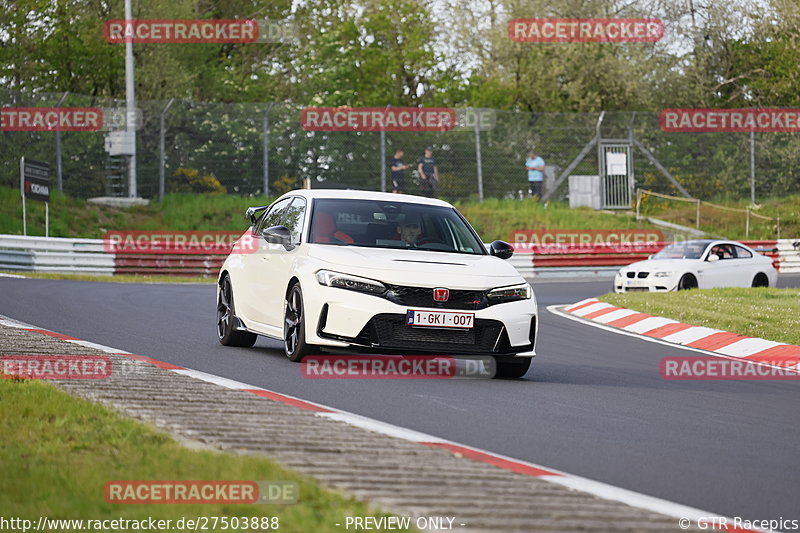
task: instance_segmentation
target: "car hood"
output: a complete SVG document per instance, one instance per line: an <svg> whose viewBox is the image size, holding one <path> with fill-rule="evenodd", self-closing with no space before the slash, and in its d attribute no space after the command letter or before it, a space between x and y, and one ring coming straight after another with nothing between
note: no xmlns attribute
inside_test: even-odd
<svg viewBox="0 0 800 533"><path fill-rule="evenodd" d="M623 267L623 269L639 271L647 271L651 272L660 271L679 271L695 267L699 262L699 260L693 259L664 259L660 260L650 260L640 261Z"/></svg>
<svg viewBox="0 0 800 533"><path fill-rule="evenodd" d="M448 287L493 287L504 284L513 284L524 280L512 265L505 261L490 255L476 255L416 250L400 250L343 246L332 246L324 245L310 245L308 256L328 265L331 269L353 274L376 278L384 282L408 285L440 285Z"/></svg>

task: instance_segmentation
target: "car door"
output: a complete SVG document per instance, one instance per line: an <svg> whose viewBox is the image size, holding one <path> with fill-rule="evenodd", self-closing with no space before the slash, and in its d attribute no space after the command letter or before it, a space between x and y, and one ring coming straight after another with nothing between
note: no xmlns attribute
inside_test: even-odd
<svg viewBox="0 0 800 533"><path fill-rule="evenodd" d="M269 295L264 295L265 313L266 323L272 326L283 328L285 293L289 281L294 274L294 267L297 258L301 253L302 235L306 217L307 207L306 198L294 197L290 205L283 211L279 224L288 228L291 234L291 239L288 246L280 245L271 245L269 253L269 270L271 291Z"/></svg>
<svg viewBox="0 0 800 533"><path fill-rule="evenodd" d="M243 254L244 277L237 285L235 295L236 305L242 312L242 316L262 324L269 324L268 320L269 314L264 304L265 300L270 298L275 289L274 278L271 271L274 267L273 256L273 249L279 246L267 243L262 232L267 228L281 224L284 213L291 203L292 197L281 200L273 205L259 221L254 230L254 237L257 241L258 247L253 253Z"/></svg>
<svg viewBox="0 0 800 533"><path fill-rule="evenodd" d="M726 247L719 260L713 261L709 261L714 246L710 246L705 255L705 263L697 270L700 276L699 283L699 288L714 288L729 287L733 286L734 280L734 273L735 265L732 264L733 252L727 244Z"/></svg>
<svg viewBox="0 0 800 533"><path fill-rule="evenodd" d="M736 254L735 265L735 269L733 273L734 279L733 286L738 287L750 287L756 274L756 262L752 253L744 247L737 245L733 246Z"/></svg>

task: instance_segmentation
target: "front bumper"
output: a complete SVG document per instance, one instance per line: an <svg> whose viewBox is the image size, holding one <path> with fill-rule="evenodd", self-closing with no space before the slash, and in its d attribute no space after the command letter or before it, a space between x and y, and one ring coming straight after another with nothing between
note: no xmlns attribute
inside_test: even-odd
<svg viewBox="0 0 800 533"><path fill-rule="evenodd" d="M538 328L536 304L535 299L493 305L484 309L461 311L475 313L475 325L469 330L414 327L405 324L406 312L410 307L394 303L381 297L338 288L317 285L304 290L306 314L306 338L309 343L324 346L359 346L375 349L410 353L483 354L514 354L531 357L535 354L535 341ZM447 309L412 307L442 312Z"/></svg>
<svg viewBox="0 0 800 533"><path fill-rule="evenodd" d="M668 292L676 290L679 281L674 276L664 277L653 277L652 275L645 279L631 278L617 274L614 280L614 293L642 292Z"/></svg>

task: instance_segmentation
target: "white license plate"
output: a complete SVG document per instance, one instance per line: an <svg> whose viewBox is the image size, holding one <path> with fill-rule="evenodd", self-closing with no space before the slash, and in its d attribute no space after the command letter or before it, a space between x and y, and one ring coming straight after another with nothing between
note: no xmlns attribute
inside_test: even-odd
<svg viewBox="0 0 800 533"><path fill-rule="evenodd" d="M468 329L473 327L474 321L474 313L467 313L442 311L407 310L407 324L412 326L429 327L457 328Z"/></svg>

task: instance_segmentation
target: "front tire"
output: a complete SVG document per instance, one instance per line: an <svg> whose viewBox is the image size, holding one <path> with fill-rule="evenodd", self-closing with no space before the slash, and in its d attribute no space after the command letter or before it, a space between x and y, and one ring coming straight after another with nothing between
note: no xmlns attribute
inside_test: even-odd
<svg viewBox="0 0 800 533"><path fill-rule="evenodd" d="M217 333L220 343L226 346L243 347L249 348L253 346L257 339L257 335L246 331L242 331L235 329L238 324L238 320L235 315L232 287L229 276L226 274L221 281L218 292L217 315Z"/></svg>
<svg viewBox="0 0 800 533"><path fill-rule="evenodd" d="M305 314L303 304L302 292L299 283L293 285L287 297L284 315L284 342L285 354L290 361L296 362L300 362L304 356L308 355L314 350L314 346L306 343L305 336Z"/></svg>
<svg viewBox="0 0 800 533"><path fill-rule="evenodd" d="M501 357L495 356L496 368L495 378L516 379L523 377L528 371L530 367L532 358L526 357L522 358L510 357Z"/></svg>
<svg viewBox="0 0 800 533"><path fill-rule="evenodd" d="M680 279L679 284L678 282L677 290L689 290L698 288L698 284L697 280L694 275L690 274L684 274Z"/></svg>

